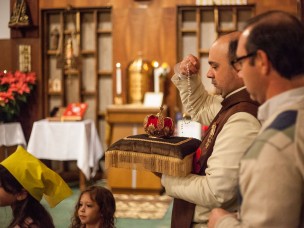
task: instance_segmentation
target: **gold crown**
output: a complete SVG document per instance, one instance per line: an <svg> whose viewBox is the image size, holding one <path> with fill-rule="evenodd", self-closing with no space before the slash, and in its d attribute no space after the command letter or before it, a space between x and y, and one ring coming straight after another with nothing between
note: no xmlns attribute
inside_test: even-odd
<svg viewBox="0 0 304 228"><path fill-rule="evenodd" d="M144 124L143 124L145 132L150 136L155 137L162 138L166 138L171 137L174 133L174 123L171 117L164 117L162 111L163 113L163 107L161 107L160 110L160 112L155 115L153 114L147 115L144 120Z"/></svg>

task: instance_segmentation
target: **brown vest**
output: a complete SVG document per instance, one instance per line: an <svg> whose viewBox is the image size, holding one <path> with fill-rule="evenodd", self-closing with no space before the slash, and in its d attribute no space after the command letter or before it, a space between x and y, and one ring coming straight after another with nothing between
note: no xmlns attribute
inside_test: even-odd
<svg viewBox="0 0 304 228"><path fill-rule="evenodd" d="M200 157L198 161L200 166L200 171L196 174L201 175L205 175L205 170L207 167L207 160L211 155L213 151L214 144L217 136L230 116L238 112L246 112L256 117L257 115L258 104L250 99L250 97L246 89L244 89L230 96L222 101L222 107L221 109L209 126L209 127L201 144L200 148L202 152ZM172 212L171 225L172 228L186 228L191 227L192 222L195 208L195 204L185 201L181 199L174 198L173 208Z"/></svg>

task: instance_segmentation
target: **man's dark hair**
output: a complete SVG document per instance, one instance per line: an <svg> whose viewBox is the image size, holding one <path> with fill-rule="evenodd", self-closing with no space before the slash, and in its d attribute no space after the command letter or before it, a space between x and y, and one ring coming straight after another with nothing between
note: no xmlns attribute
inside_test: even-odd
<svg viewBox="0 0 304 228"><path fill-rule="evenodd" d="M253 52L259 49L264 51L267 55L274 68L285 78L290 79L300 74L304 74L304 26L296 17L288 13L280 11L270 11L265 13L264 13L257 16L248 21L245 29L249 28L251 31L248 37L246 47L247 53Z"/></svg>
<svg viewBox="0 0 304 228"><path fill-rule="evenodd" d="M238 43L238 39L233 39L229 42L228 53L228 58L229 62L230 62L236 58L236 52Z"/></svg>

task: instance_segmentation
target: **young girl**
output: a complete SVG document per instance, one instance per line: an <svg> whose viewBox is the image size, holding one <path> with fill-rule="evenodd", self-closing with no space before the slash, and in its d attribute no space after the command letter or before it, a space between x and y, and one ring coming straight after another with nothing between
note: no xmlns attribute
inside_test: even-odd
<svg viewBox="0 0 304 228"><path fill-rule="evenodd" d="M111 228L115 227L114 224L114 214L116 209L115 200L111 191L103 187L99 186L91 186L80 194L78 201L75 207L74 215L72 219L72 223L71 228Z"/></svg>
<svg viewBox="0 0 304 228"><path fill-rule="evenodd" d="M52 208L54 206L59 202L71 194L71 191L59 175L51 170L21 147L18 147L17 151L0 163L0 206L11 206L13 214L13 218L7 228L53 228L55 227L52 219L49 213L40 202L44 193L47 197L47 201Z"/></svg>

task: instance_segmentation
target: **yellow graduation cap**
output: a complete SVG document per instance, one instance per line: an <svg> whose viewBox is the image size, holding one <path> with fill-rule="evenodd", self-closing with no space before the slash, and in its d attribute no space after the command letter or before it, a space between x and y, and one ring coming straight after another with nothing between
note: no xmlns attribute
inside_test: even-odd
<svg viewBox="0 0 304 228"><path fill-rule="evenodd" d="M44 194L45 199L51 207L54 207L60 202L71 195L72 191L62 178L56 173L50 169L39 160L35 157L26 151L22 146L18 146L17 150L11 155L3 161L0 164L4 166L33 197L39 201L41 200Z"/></svg>

